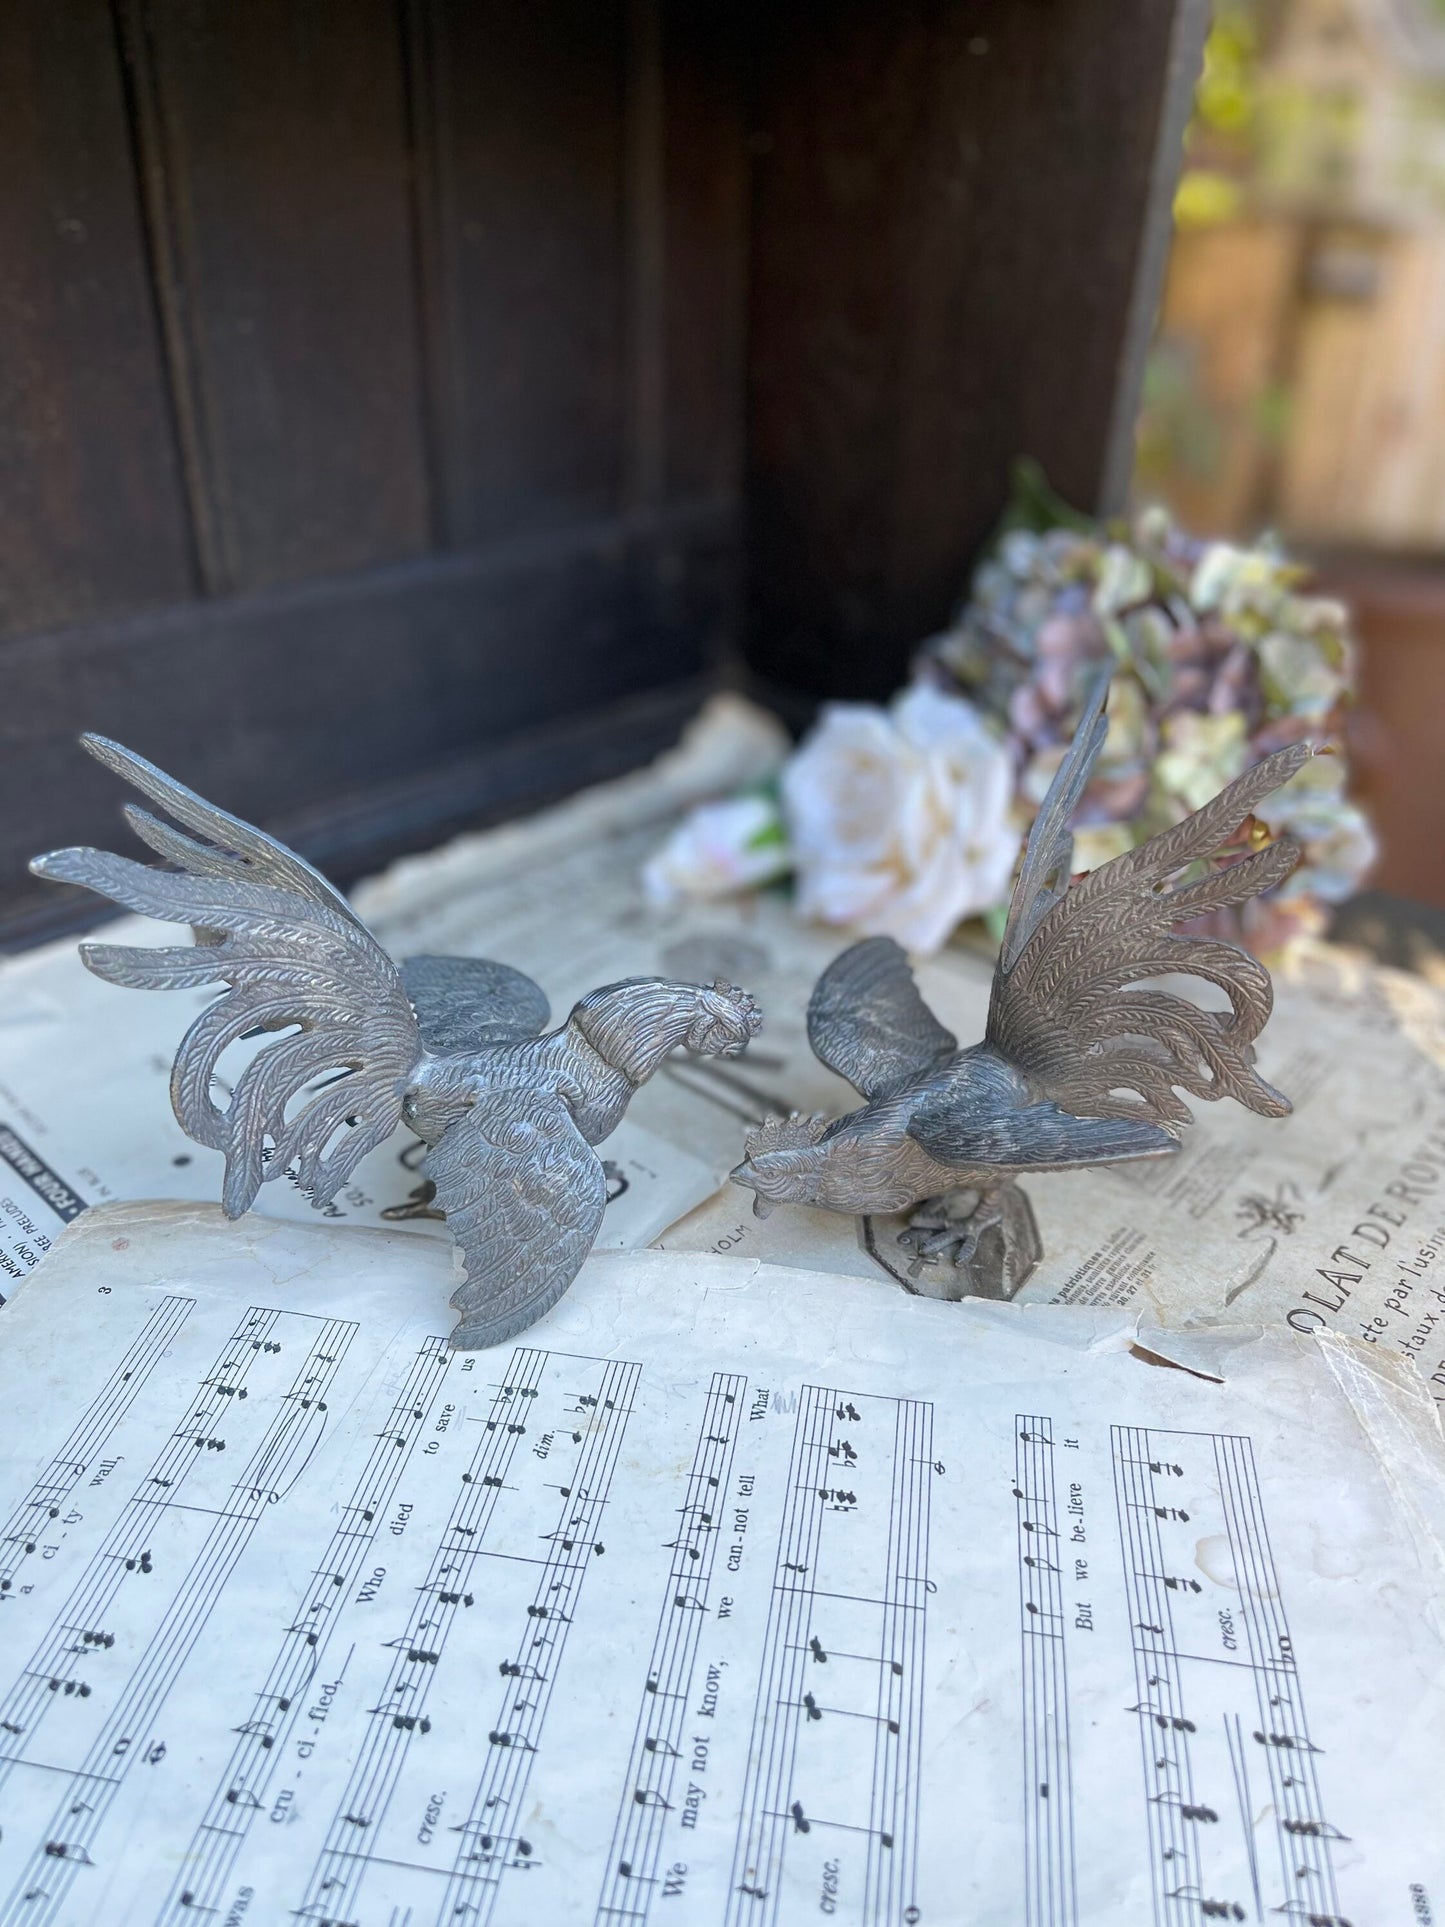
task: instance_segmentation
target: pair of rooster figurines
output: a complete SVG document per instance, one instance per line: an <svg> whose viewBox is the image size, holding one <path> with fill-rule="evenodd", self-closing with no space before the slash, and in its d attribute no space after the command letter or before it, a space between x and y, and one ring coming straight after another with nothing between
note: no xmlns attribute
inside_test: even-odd
<svg viewBox="0 0 1445 1927"><path fill-rule="evenodd" d="M36 859L38 875L88 887L133 911L191 927L194 943L166 949L83 944L87 968L115 984L155 990L224 985L182 1038L171 1078L172 1104L184 1131L225 1156L223 1210L234 1219L252 1206L262 1182L291 1170L316 1206L328 1205L364 1156L404 1122L429 1146L423 1171L456 1242L460 1271L452 1345L464 1349L500 1345L544 1314L570 1286L597 1237L606 1199L604 1168L594 1149L620 1123L631 1096L675 1049L728 1058L742 1052L762 1023L755 1001L739 988L638 978L592 991L550 1032L548 998L524 973L489 960L421 956L397 966L335 889L301 857L112 742L86 736L85 747L174 819L126 806L130 826L171 868L77 847ZM1030 835L1009 910L983 1041L964 1050L928 1009L895 942L875 937L842 952L818 979L807 1013L813 1051L866 1100L847 1116L770 1119L752 1131L733 1180L753 1190L758 1213L789 1201L854 1215L916 1212L906 1236L925 1257L949 1249L959 1288L1011 1296L1040 1257L1038 1233L1018 1175L1172 1154L1191 1114L1179 1091L1278 1117L1291 1106L1253 1070L1253 1045L1272 1008L1269 973L1239 946L1172 931L1281 883L1300 858L1290 837L1210 866L1261 800L1295 774L1313 752L1303 743L1276 751L1177 826L1071 882L1071 822L1104 741L1107 672L1100 677ZM220 1107L212 1085L221 1054L242 1037L282 1033L254 1056ZM1230 1008L1204 1010L1156 983L1183 973L1219 987Z"/></svg>

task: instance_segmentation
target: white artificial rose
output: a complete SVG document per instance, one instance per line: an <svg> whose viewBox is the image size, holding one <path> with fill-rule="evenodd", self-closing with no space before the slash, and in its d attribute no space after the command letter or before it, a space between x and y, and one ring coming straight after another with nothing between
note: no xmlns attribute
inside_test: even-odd
<svg viewBox="0 0 1445 1927"><path fill-rule="evenodd" d="M768 797L754 794L697 805L681 820L661 849L645 864L641 878L648 900L657 907L667 907L685 900L714 900L776 879L791 868L791 858L777 807Z"/></svg>
<svg viewBox="0 0 1445 1927"><path fill-rule="evenodd" d="M793 851L800 914L892 938L925 955L939 949L960 921L1004 902L1021 840L1011 817L1013 775L1010 755L970 702L921 683L904 690L888 710L861 704L830 704L783 773L783 807Z"/></svg>

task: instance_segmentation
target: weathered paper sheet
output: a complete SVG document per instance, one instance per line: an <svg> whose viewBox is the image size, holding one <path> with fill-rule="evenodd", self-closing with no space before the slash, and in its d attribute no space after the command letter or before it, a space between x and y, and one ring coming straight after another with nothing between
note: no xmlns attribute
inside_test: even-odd
<svg viewBox="0 0 1445 1927"><path fill-rule="evenodd" d="M202 1207L130 1206L85 1214L7 1310L0 1360L0 1651L0 1923L122 1927L191 1922L780 1923L810 1920L972 1927L1124 1922L1425 1920L1445 1901L1438 1790L1445 1759L1440 1547L1429 1517L1401 1500L1439 1482L1438 1448L1424 1395L1357 1342L1261 1331L1190 1335L1187 1372L1148 1359L1172 1344L1116 1310L937 1305L881 1294L862 1281L652 1252L594 1258L564 1303L517 1346L475 1356L446 1350L446 1254L427 1241L250 1218L233 1227ZM1398 1428L1391 1479L1370 1446L1381 1424Z"/></svg>
<svg viewBox="0 0 1445 1927"><path fill-rule="evenodd" d="M1256 1119L1233 1105L1201 1105L1177 1159L1030 1181L1047 1255L1025 1299L1127 1306L1168 1325L1227 1317L1349 1334L1413 1357L1441 1401L1445 1388L1445 992L1321 946L1303 954L1260 1044L1261 1070L1296 1103L1288 1121ZM787 1208L757 1222L748 1195L725 1183L747 1126L770 1111L851 1108L857 1098L813 1058L803 1029L808 990L843 938L798 924L780 898L656 913L641 898L638 869L686 801L757 776L779 754L775 723L727 699L705 715L679 750L649 769L543 813L401 864L357 892L358 908L398 957L425 951L501 956L542 982L558 1019L583 991L626 975L724 976L753 990L765 1008L765 1032L738 1063L676 1059L642 1092L605 1150L613 1192L601 1242L626 1249L660 1238L668 1249L731 1252L927 1289L947 1259L924 1266L897 1241L902 1221L855 1221ZM0 984L0 1291L17 1281L85 1203L135 1196L217 1197L220 1159L181 1136L164 1089L176 1042L203 996L127 994L87 976L67 943L5 965ZM354 1223L394 1222L418 1188L420 1144L404 1132L366 1161L332 1215ZM919 973L928 998L964 1041L983 1034L990 973L976 957L953 952ZM261 1210L310 1219L310 1206L283 1180L263 1188Z"/></svg>
<svg viewBox="0 0 1445 1927"><path fill-rule="evenodd" d="M547 990L557 1023L584 992L628 976L664 975L704 983L722 976L753 991L766 1013L766 1031L741 1063L677 1057L638 1095L622 1127L603 1145L611 1196L600 1244L618 1249L644 1245L716 1191L740 1156L745 1125L791 1103L842 1103L847 1089L817 1065L805 1041L803 1015L813 980L840 945L832 935L798 925L780 900L701 907L663 916L646 908L638 879L642 863L685 802L755 777L779 756L780 726L746 704L722 697L705 711L679 749L644 771L536 815L401 864L357 892L357 908L396 957L427 952L495 956L528 972ZM67 941L0 967L0 1296L28 1273L64 1225L89 1203L148 1196L213 1199L220 1194L221 1158L186 1139L172 1117L166 1083L179 1038L214 993L131 994L90 977ZM434 1221L401 1216L415 1206L423 1146L402 1132L360 1164L354 1181L326 1213L331 1219L437 1232ZM263 1188L257 1208L267 1215L311 1218L308 1201L283 1177ZM134 918L107 927L108 942L174 942L174 929ZM222 1059L221 1075L234 1077L246 1061L244 1050ZM929 987L950 982L952 965L928 974Z"/></svg>
<svg viewBox="0 0 1445 1927"><path fill-rule="evenodd" d="M634 850L650 848L679 808L697 796L747 780L776 760L780 731L761 711L721 698L705 712L681 746L648 770L600 788L526 821L472 838L394 871L363 893L363 909L400 956L445 948L503 958L533 972L549 994L558 1023L578 994L619 977L697 965L713 975L728 946L674 956L683 933L645 946L625 934L639 914ZM177 1042L213 992L136 995L89 977L68 940L0 966L0 1298L28 1273L67 1222L94 1202L142 1196L218 1197L221 1160L182 1135L171 1114L166 1085ZM643 1244L713 1191L736 1158L737 1099L723 1066L712 1079L680 1073L647 1118L635 1112L605 1146L611 1197L600 1243L617 1247ZM359 1223L395 1222L418 1192L421 1144L401 1133L366 1160L327 1216ZM264 1187L258 1207L267 1214L311 1218L311 1207L284 1178ZM174 942L174 929L132 917L108 927L108 941ZM246 1060L242 1052L221 1065L233 1077ZM437 1230L427 1219L409 1219L410 1229Z"/></svg>
<svg viewBox="0 0 1445 1927"><path fill-rule="evenodd" d="M1195 1119L1176 1158L1027 1180L1047 1252L1022 1301L1128 1306L1161 1323L1282 1320L1301 1333L1330 1329L1410 1356L1445 1404L1445 997L1423 983L1321 947L1302 954L1293 975L1278 984L1275 1013L1259 1045L1260 1071L1295 1102L1292 1117L1260 1119L1231 1104L1195 1104ZM905 1220L850 1220L784 1207L762 1222L751 1216L748 1196L730 1185L660 1240L667 1249L723 1251L930 1288L947 1258L923 1264L897 1241ZM929 986L938 1010L963 1039L981 1035L987 1006L987 975L968 983L961 964L945 986Z"/></svg>

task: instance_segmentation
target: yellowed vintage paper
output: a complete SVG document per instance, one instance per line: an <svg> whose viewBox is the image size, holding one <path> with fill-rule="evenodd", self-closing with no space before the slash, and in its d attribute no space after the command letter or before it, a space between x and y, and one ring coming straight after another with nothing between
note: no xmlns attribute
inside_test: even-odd
<svg viewBox="0 0 1445 1927"><path fill-rule="evenodd" d="M357 891L357 906L396 956L426 951L499 956L536 976L559 1018L583 991L626 975L723 976L746 985L763 1003L765 1030L741 1061L674 1059L637 1097L622 1128L603 1146L612 1192L602 1243L748 1255L876 1279L880 1291L936 1285L941 1263L923 1267L897 1240L902 1221L856 1221L782 1208L763 1225L750 1215L750 1196L725 1183L747 1127L770 1111L850 1108L856 1097L814 1060L803 1021L812 982L846 937L800 924L781 895L659 913L644 902L638 872L685 804L764 774L782 752L777 723L737 699L719 699L677 749L653 767L531 817L402 863ZM1127 1306L1168 1325L1221 1318L1289 1322L1297 1331L1335 1330L1410 1356L1441 1399L1445 1392L1445 991L1316 945L1278 985L1276 1012L1261 1041L1260 1068L1295 1101L1288 1121L1256 1119L1233 1105L1201 1105L1177 1159L1030 1180L1047 1255L1025 1299ZM182 1137L164 1089L175 1044L203 996L129 994L87 976L68 943L12 961L0 974L0 1290L11 1288L83 1205L121 1196L217 1197L220 1159ZM419 1186L420 1142L403 1132L365 1161L331 1215L351 1223L394 1222ZM965 1042L983 1034L990 979L985 962L955 951L919 971L926 996ZM263 1212L309 1218L310 1207L284 1179L262 1189Z"/></svg>
<svg viewBox="0 0 1445 1927"><path fill-rule="evenodd" d="M547 991L559 1023L576 996L609 980L659 970L668 941L643 948L626 934L638 907L633 849L651 846L688 801L754 778L777 762L783 737L776 721L735 699L719 698L701 715L680 746L649 769L588 792L538 816L459 843L396 870L361 893L363 909L400 956L449 947L504 959L533 972ZM65 1224L95 1202L149 1195L213 1200L220 1194L221 1158L184 1137L172 1116L166 1086L177 1043L214 992L137 995L91 978L66 940L0 966L0 1298L30 1271ZM617 1247L643 1244L716 1188L736 1156L737 1101L722 1078L699 1087L680 1077L653 1110L654 1125L635 1111L603 1147L610 1199L600 1243ZM404 1131L365 1160L327 1215L336 1222L394 1222L418 1193L422 1144ZM258 1206L266 1214L311 1218L311 1206L285 1178L264 1186ZM174 942L173 928L132 917L107 928L115 942ZM409 1219L406 1228L439 1235L435 1221ZM117 797L117 838L125 838Z"/></svg>
<svg viewBox="0 0 1445 1927"><path fill-rule="evenodd" d="M1025 1303L1117 1304L1169 1325L1222 1319L1287 1323L1299 1333L1332 1330L1409 1356L1445 1404L1445 996L1419 981L1318 946L1277 987L1276 1008L1259 1046L1260 1071L1294 1100L1294 1115L1280 1121L1258 1118L1231 1104L1198 1104L1177 1158L1026 1179L1043 1237L1046 1258L1021 1295ZM851 1220L784 1206L763 1222L751 1216L749 1196L729 1185L661 1239L665 1249L725 1252L935 1289L946 1258L925 1266L897 1240L906 1220ZM931 987L939 1012L966 1040L983 1034L988 977L966 986L960 969L944 994Z"/></svg>
<svg viewBox="0 0 1445 1927"><path fill-rule="evenodd" d="M640 868L687 802L756 778L779 760L784 740L777 722L736 698L721 697L704 711L679 747L647 770L600 787L531 818L472 836L396 867L356 892L357 909L397 958L428 952L497 957L533 975L550 997L555 1023L584 992L625 977L656 975L706 982L722 976L753 991L765 1012L765 1032L741 1063L676 1056L636 1098L624 1123L602 1146L610 1197L600 1243L617 1249L644 1245L714 1192L740 1157L745 1126L781 1105L845 1102L847 1088L816 1064L804 1036L803 1015L814 978L841 945L836 935L799 925L778 897L659 913L643 901ZM221 1189L221 1157L187 1140L172 1117L166 1086L176 1045L213 990L160 995L125 992L90 976L68 941L14 960L0 969L0 1295L15 1287L66 1223L90 1203L142 1196L214 1199ZM365 1159L326 1216L339 1223L396 1223L419 1193L422 1144L405 1130ZM310 1218L311 1206L284 1177L263 1187L257 1207L267 1215ZM114 942L174 942L173 928L132 917L107 929ZM942 965L925 979L944 1000L957 973L972 987L975 966ZM405 1228L440 1236L432 1220L409 1218ZM220 1067L234 1077L246 1060L242 1051Z"/></svg>
<svg viewBox="0 0 1445 1927"><path fill-rule="evenodd" d="M603 1927L623 1922L792 1927L820 1916L859 1927L1113 1927L1116 1922L1426 1921L1445 1904L1445 1707L1438 1439L1419 1385L1362 1342L1267 1330L1153 1334L1120 1309L934 1304L818 1273L651 1251L593 1257L570 1295L517 1345L481 1355L447 1351L447 1254L428 1240L251 1218L231 1227L206 1207L132 1205L86 1213L15 1297L0 1344L0 1785L0 1921L77 1927L226 1922ZM1394 1428L1389 1477L1373 1442Z"/></svg>

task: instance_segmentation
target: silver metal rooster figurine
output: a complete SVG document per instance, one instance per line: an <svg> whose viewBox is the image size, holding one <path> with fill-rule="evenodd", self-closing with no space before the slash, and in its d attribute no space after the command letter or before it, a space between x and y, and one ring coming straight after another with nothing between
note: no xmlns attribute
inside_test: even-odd
<svg viewBox="0 0 1445 1927"><path fill-rule="evenodd" d="M1280 883L1300 860L1300 846L1287 836L1228 865L1177 878L1218 854L1262 799L1292 777L1314 752L1306 743L1281 749L1241 776L1188 819L1071 883L1071 821L1106 737L1107 671L1099 679L1029 837L995 971L985 1039L964 1051L925 1006L900 946L885 937L864 941L841 954L818 979L807 1014L813 1052L866 1098L865 1106L831 1122L820 1116L771 1119L750 1134L733 1179L754 1191L759 1216L777 1203L796 1202L856 1215L896 1213L927 1200L903 1236L925 1260L950 1251L958 1272L939 1296L1012 1296L1043 1254L1034 1216L1017 1175L1172 1154L1191 1113L1177 1091L1210 1100L1229 1097L1262 1116L1284 1116L1291 1104L1253 1070L1253 1044L1273 1007L1271 979L1261 962L1233 943L1174 934L1171 926L1241 902ZM1230 1010L1204 1010L1150 981L1182 973L1222 989Z"/></svg>
<svg viewBox="0 0 1445 1927"><path fill-rule="evenodd" d="M125 817L142 840L176 867L168 871L87 847L56 851L30 865L42 877L83 885L140 914L193 926L194 946L147 949L83 943L85 966L111 983L151 990L227 986L186 1031L170 1081L175 1116L191 1138L226 1155L222 1208L234 1219L251 1207L262 1183L294 1168L301 1188L319 1208L333 1200L364 1156L405 1121L430 1147L423 1168L458 1246L464 1278L451 1300L463 1315L450 1340L460 1350L501 1344L544 1314L569 1287L595 1241L606 1201L605 1168L591 1147L614 1131L634 1093L678 1045L705 1056L736 1056L761 1026L756 1004L741 990L638 978L593 991L550 1034L548 998L530 978L504 964L469 958L417 957L398 967L319 871L272 838L208 803L140 757L107 739L85 736L89 753L167 811L181 830L130 804ZM262 1049L236 1079L224 1109L214 1102L213 1083L222 1054L231 1044L265 1031L290 1033Z"/></svg>

